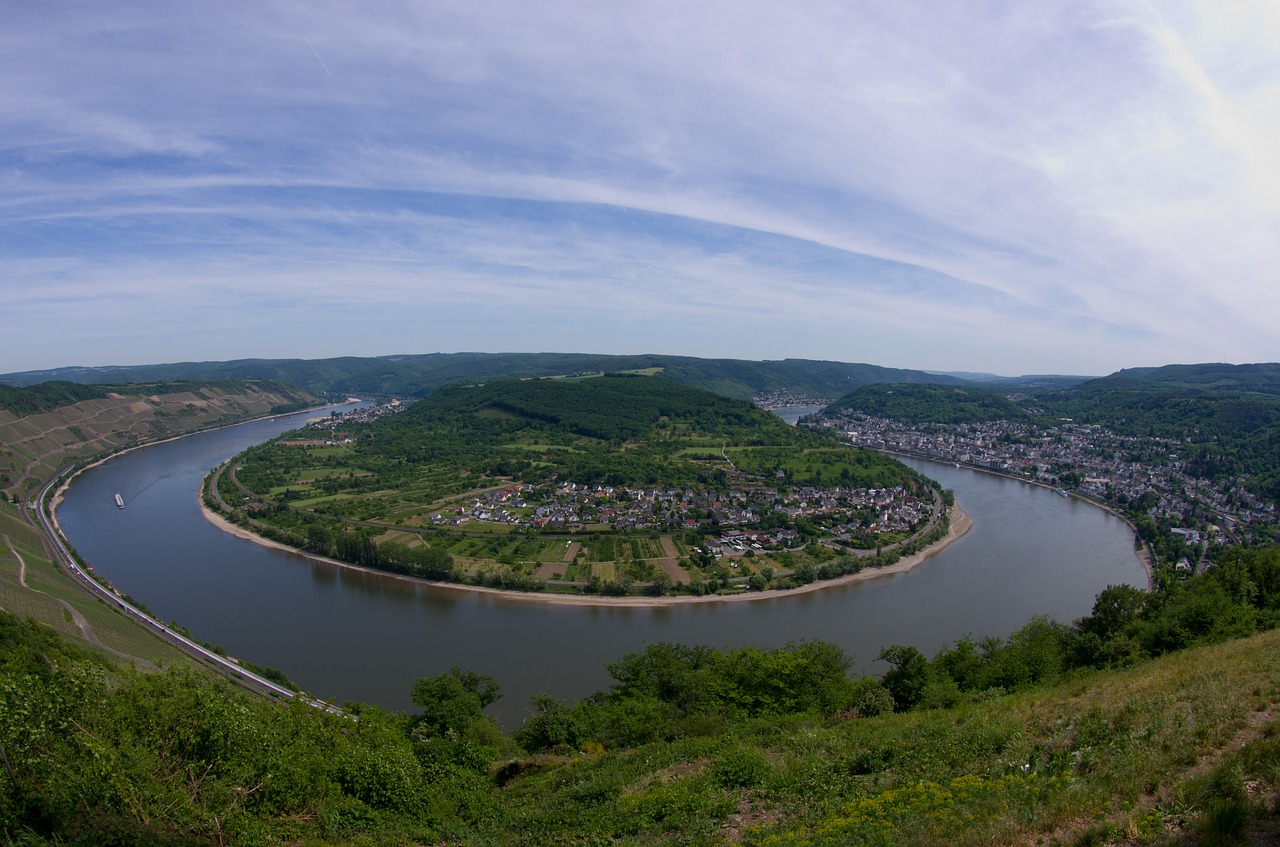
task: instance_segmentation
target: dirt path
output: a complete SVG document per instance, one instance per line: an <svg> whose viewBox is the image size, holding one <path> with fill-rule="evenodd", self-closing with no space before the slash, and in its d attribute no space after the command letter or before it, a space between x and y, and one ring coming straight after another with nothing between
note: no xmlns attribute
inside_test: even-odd
<svg viewBox="0 0 1280 847"><path fill-rule="evenodd" d="M567 549L562 559L564 563L572 562L582 546L580 542L572 542Z"/></svg>
<svg viewBox="0 0 1280 847"><path fill-rule="evenodd" d="M32 588L25 583L25 561L6 534L3 538L5 544L11 553L19 563L19 583L21 587L33 593L47 597L55 601L70 615L82 638L96 647L124 659L151 667L155 667L151 663L139 658L128 655L112 648L103 643L98 639L91 626L81 613L76 608L66 601L40 590Z"/></svg>
<svg viewBox="0 0 1280 847"><path fill-rule="evenodd" d="M23 589L28 588L25 582L25 561L13 545L9 537L6 534L3 539L6 545L19 564L19 584Z"/></svg>

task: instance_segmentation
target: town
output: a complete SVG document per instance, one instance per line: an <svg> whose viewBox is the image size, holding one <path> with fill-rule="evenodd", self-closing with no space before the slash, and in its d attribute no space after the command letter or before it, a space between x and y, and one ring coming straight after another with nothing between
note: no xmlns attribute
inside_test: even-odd
<svg viewBox="0 0 1280 847"><path fill-rule="evenodd" d="M1052 486L1117 506L1141 509L1191 544L1223 542L1248 543L1262 539L1263 528L1276 524L1275 505L1256 499L1237 479L1224 486L1187 474L1182 443L1168 439L1119 436L1103 427L1064 420L1051 427L1002 420L982 423L909 425L890 419L854 414L836 417L810 416L802 421L804 426L834 429L847 443L887 452L906 454L998 472Z"/></svg>
<svg viewBox="0 0 1280 847"><path fill-rule="evenodd" d="M925 524L936 513L937 502L918 498L903 487L875 489L797 487L786 491L772 487L734 488L727 491L591 486L569 483L530 485L517 483L471 496L449 509L430 514L431 523L457 525L472 521L527 525L537 529L562 530L611 528L632 530L673 529L721 532L719 545L741 553L751 544L756 549L781 549L794 546L801 537L795 526L806 527L808 534L854 547L873 548L887 532L906 536Z"/></svg>

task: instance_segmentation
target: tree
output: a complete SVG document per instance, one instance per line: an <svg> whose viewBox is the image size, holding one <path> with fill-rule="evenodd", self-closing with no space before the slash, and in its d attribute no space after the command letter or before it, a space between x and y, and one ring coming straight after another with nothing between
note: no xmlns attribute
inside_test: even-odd
<svg viewBox="0 0 1280 847"><path fill-rule="evenodd" d="M577 749L584 737L583 728L576 712L551 695L534 695L532 702L535 711L513 735L514 740L526 751L535 752L562 747Z"/></svg>
<svg viewBox="0 0 1280 847"><path fill-rule="evenodd" d="M889 662L894 667L883 676L882 684L893 697L896 709L902 712L910 709L920 702L931 677L929 662L919 650L913 647L895 644L881 650L878 656L878 660Z"/></svg>
<svg viewBox="0 0 1280 847"><path fill-rule="evenodd" d="M449 732L460 733L477 720L484 720L483 709L501 697L500 688L495 678L454 667L439 676L418 679L413 684L411 696L412 702L424 710L418 717L418 723L442 734Z"/></svg>

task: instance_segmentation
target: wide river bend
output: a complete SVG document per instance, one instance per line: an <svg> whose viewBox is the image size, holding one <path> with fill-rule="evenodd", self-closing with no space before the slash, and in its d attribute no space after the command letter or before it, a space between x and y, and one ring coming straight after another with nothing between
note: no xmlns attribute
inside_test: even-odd
<svg viewBox="0 0 1280 847"><path fill-rule="evenodd" d="M412 582L328 565L234 537L214 527L201 513L197 489L205 473L247 447L298 426L315 412L244 424L135 450L84 472L73 482L57 512L63 531L82 556L124 592L231 654L281 670L318 697L376 703L392 709L408 709L411 681L456 665L495 676L506 694L495 710L505 726L519 725L532 695L545 692L570 701L608 685L607 663L650 642L670 641L724 646L822 639L836 643L854 656L857 669L879 672L875 657L885 644L912 644L928 654L964 635L1004 637L1036 614L1068 621L1090 612L1095 595L1109 584L1147 585L1128 525L1099 508L1015 480L926 461L907 462L956 492L957 501L975 522L972 531L909 572L792 596L755 601L647 607L557 605ZM112 496L119 491L127 505L119 510Z"/></svg>

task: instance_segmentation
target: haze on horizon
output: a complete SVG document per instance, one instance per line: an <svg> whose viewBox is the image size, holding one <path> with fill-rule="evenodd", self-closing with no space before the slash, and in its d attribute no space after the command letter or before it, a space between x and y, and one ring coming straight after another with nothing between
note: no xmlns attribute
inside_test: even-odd
<svg viewBox="0 0 1280 847"><path fill-rule="evenodd" d="M341 3L18 2L8 4L0 39L0 281L0 373L62 366L479 350L673 354L751 359L814 358L936 370L1094 374L1165 362L1276 361L1280 284L1280 7L1261 0L851 4L815 1L791 10L772 2Z"/></svg>

